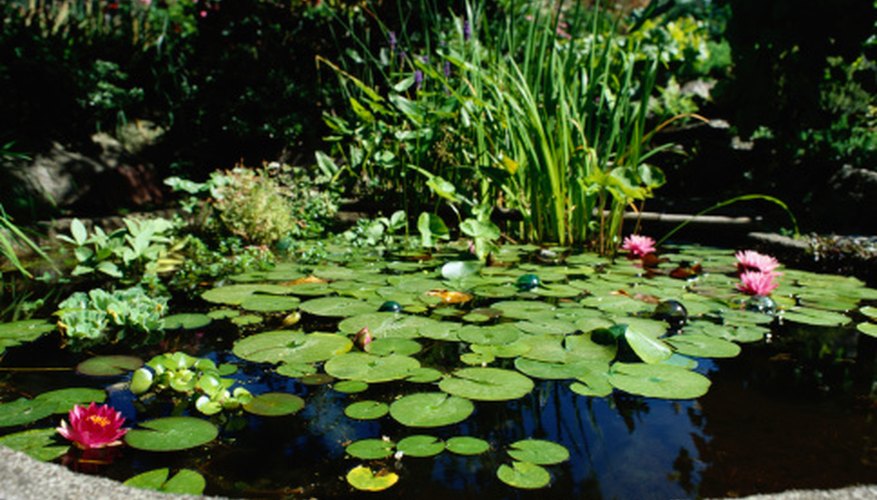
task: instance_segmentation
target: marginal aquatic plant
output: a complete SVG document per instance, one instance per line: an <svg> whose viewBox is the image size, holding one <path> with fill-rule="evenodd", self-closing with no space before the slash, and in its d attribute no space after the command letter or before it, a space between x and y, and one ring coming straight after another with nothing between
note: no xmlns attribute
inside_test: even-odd
<svg viewBox="0 0 877 500"><path fill-rule="evenodd" d="M59 304L59 309L55 314L59 317L58 327L71 343L79 345L107 342L117 342L125 339L148 343L151 335L160 333L163 329L162 317L167 310L167 297L150 297L140 286L126 289L111 292L98 288L87 292L76 292ZM131 339L130 334L139 335L139 339Z"/></svg>
<svg viewBox="0 0 877 500"><path fill-rule="evenodd" d="M71 441L76 447L87 450L122 445L121 438L127 433L128 429L121 428L125 421L120 412L116 410L111 406L103 404L99 405L93 402L87 407L76 405L69 412L69 424L63 420L57 430L59 434Z"/></svg>

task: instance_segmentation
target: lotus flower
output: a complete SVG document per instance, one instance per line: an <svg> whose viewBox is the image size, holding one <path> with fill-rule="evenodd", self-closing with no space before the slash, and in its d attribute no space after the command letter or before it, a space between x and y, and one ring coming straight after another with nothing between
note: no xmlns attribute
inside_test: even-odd
<svg viewBox="0 0 877 500"><path fill-rule="evenodd" d="M109 405L97 405L93 402L87 407L76 405L69 413L70 424L63 420L57 430L63 437L72 441L78 447L85 450L120 445L120 438L129 430L120 428L125 420L119 412Z"/></svg>
<svg viewBox="0 0 877 500"><path fill-rule="evenodd" d="M735 256L737 263L738 272L743 273L750 271L756 271L764 273L772 273L779 266L779 262L774 257L766 255L750 250L736 252Z"/></svg>
<svg viewBox="0 0 877 500"><path fill-rule="evenodd" d="M740 275L741 282L737 284L737 289L749 295L760 296L767 296L780 285L775 281L776 275L771 272L747 271Z"/></svg>
<svg viewBox="0 0 877 500"><path fill-rule="evenodd" d="M656 251L655 240L647 236L633 235L629 235L623 239L622 249L627 250L632 257L642 257L650 253L654 253Z"/></svg>

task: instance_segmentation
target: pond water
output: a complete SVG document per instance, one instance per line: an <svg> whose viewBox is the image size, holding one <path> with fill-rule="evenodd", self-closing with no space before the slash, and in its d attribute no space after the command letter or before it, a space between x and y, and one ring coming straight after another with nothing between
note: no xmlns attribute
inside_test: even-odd
<svg viewBox="0 0 877 500"><path fill-rule="evenodd" d="M356 492L344 478L357 465L398 474L398 482L378 496L430 498L691 498L775 492L793 488L832 488L877 481L877 405L874 395L876 338L860 333L856 325L873 321L860 309L874 303L873 291L842 277L831 278L785 269L775 296L786 320L736 310L731 251L684 249L659 267L659 276L645 277L633 261L610 265L592 258L571 259L548 265L524 263L516 267L471 270L442 277L440 263L416 263L309 266L290 265L276 283L300 287L302 321L294 327L305 332L352 332L358 317L369 324L376 339L403 338L416 341L422 350L408 356L447 375L462 368L488 366L529 374L535 386L522 396L493 401L474 399L474 411L457 423L420 427L406 426L390 415L368 420L349 418L344 411L352 402L370 400L392 404L406 394L438 391L437 381L413 382L402 376L371 384L361 393L337 391L339 379L326 375L329 361L308 361L317 376L283 376L268 364L242 359L241 338L280 328L287 311L262 313L261 325L238 327L225 318L195 329L169 332L161 344L135 350L102 346L83 353L59 349L57 333L23 346L8 349L0 365L0 398L4 403L65 387L107 388L108 402L123 413L129 427L174 413L211 420L219 429L218 439L190 449L159 453L122 446L94 455L73 449L57 460L76 470L124 481L138 473L162 467L194 469L206 479L205 494L265 498L325 498L376 495ZM421 325L418 334L403 334L361 314L323 312L308 301L337 296L352 297L372 307L391 297L407 308L393 317L419 316L456 327L516 324L525 339L548 337L557 340L594 334L595 318L647 331L659 322L648 315L658 299L677 298L689 308L689 322L676 336L696 330L718 335L704 323L723 326L725 339L742 345L742 352L730 357L719 348L717 357L685 355L686 366L712 381L707 392L693 399L650 398L616 388L603 397L581 395L570 377L538 375L545 366L522 363L520 357L557 367L580 359L560 360L554 347L532 342L530 354L473 358L473 331L449 337ZM98 354L135 354L148 362L153 355L176 351L238 366L233 380L254 394L278 392L298 395L306 404L299 413L267 418L240 411L204 417L185 397L156 397L143 401L126 388L130 373L115 377L89 377L72 370L79 362ZM524 439L547 440L564 446L570 459L544 466L552 478L547 486L533 490L517 489L496 477L499 467L511 464L509 445ZM486 440L490 449L473 456L446 451L424 458L396 454L377 459L351 458L346 446L369 437L397 442L420 433L445 441L460 435ZM438 282L440 289L472 291L472 301L448 304L428 298ZM696 259L704 268L694 281L666 277L668 271ZM543 286L535 291L507 290L523 272L540 275ZM56 426L64 415L56 415L22 426L0 427L0 434ZM502 302L546 302L552 311L518 310ZM213 305L195 299L186 308L198 312L238 306ZM324 281L290 285L299 276L322 276ZM839 320L840 305L852 301L848 322ZM548 332L568 320L575 326L567 333ZM237 283L260 283L265 276L239 276ZM300 351L282 362L300 370ZM586 377L579 380L594 391L600 384ZM633 361L612 350L615 361ZM367 266L367 278L357 282L357 275ZM568 343L560 345L568 352L579 352ZM688 352L679 342L672 349ZM595 313L569 313L582 308ZM828 308L817 307L818 296ZM587 298L606 298L598 304Z"/></svg>

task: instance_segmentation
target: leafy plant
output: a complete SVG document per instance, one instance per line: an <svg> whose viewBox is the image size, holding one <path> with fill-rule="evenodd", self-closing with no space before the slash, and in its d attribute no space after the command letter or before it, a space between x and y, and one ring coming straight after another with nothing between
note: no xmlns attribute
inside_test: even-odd
<svg viewBox="0 0 877 500"><path fill-rule="evenodd" d="M212 250L200 239L196 237L190 237L189 242L185 250L185 258L173 274L169 283L170 288L195 291L204 283L217 281L233 274L262 270L267 270L273 267L275 258L269 249L263 246L246 246L236 237L221 239L218 250Z"/></svg>
<svg viewBox="0 0 877 500"><path fill-rule="evenodd" d="M11 217L4 210L2 204L0 204L0 255L11 263L14 268L21 274L29 278L33 276L24 266L19 259L13 246L14 241L21 242L32 250L44 260L54 266L54 263L50 257L13 222Z"/></svg>
<svg viewBox="0 0 877 500"><path fill-rule="evenodd" d="M148 393L157 393L172 391L192 398L197 410L206 415L214 415L224 410L235 410L252 401L253 397L249 391L240 386L230 390L236 381L232 378L226 378L237 370L233 365L222 365L218 367L213 361L207 358L195 358L182 352L160 354L151 359L145 366L134 371L131 383L131 391L142 398Z"/></svg>
<svg viewBox="0 0 877 500"><path fill-rule="evenodd" d="M393 246L397 241L397 234L404 229L407 233L407 227L406 213L400 210L393 213L389 218L385 217L379 217L372 219L359 219L354 227L344 232L341 237L352 245L358 247L376 247L385 248Z"/></svg>
<svg viewBox="0 0 877 500"><path fill-rule="evenodd" d="M78 346L108 342L114 343L124 340L147 343L163 330L162 318L167 308L167 299L163 297L151 298L140 286L126 289L111 292L98 288L87 292L75 292L59 304L56 314L59 318L58 326L61 331L72 344ZM132 339L133 334L139 337Z"/></svg>

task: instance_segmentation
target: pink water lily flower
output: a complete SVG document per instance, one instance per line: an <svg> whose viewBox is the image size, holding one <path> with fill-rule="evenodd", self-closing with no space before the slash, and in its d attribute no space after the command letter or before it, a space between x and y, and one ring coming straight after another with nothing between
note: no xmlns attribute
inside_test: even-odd
<svg viewBox="0 0 877 500"><path fill-rule="evenodd" d="M749 271L757 271L765 273L773 273L775 269L780 265L776 258L750 250L743 251L738 251L735 255L737 263L738 272L743 273Z"/></svg>
<svg viewBox="0 0 877 500"><path fill-rule="evenodd" d="M129 430L120 428L125 420L121 413L108 405L98 405L93 402L87 407L76 405L69 413L69 424L62 419L61 426L56 429L62 436L73 442L75 446L85 450L120 445L122 436Z"/></svg>
<svg viewBox="0 0 877 500"><path fill-rule="evenodd" d="M632 257L642 257L650 253L654 253L656 251L655 240L648 236L634 235L636 234L624 237L622 249L627 250Z"/></svg>
<svg viewBox="0 0 877 500"><path fill-rule="evenodd" d="M747 271L740 275L741 282L736 285L737 289L749 295L760 296L767 296L780 285L775 281L776 275L771 272Z"/></svg>

